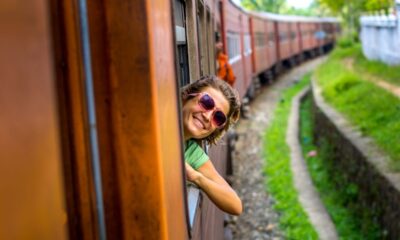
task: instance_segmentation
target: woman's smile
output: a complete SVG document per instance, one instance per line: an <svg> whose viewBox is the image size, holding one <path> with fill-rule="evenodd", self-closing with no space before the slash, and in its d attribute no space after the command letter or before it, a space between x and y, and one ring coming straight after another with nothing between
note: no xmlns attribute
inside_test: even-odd
<svg viewBox="0 0 400 240"><path fill-rule="evenodd" d="M193 116L193 121L194 123L198 128L203 130L207 128L206 127L202 120L198 119L200 118L196 116Z"/></svg>

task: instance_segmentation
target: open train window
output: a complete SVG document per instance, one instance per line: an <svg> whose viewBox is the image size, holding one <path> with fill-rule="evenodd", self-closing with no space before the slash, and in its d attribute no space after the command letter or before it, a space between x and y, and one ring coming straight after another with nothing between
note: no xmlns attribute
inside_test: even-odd
<svg viewBox="0 0 400 240"><path fill-rule="evenodd" d="M177 60L176 58L177 73L180 87L184 86L190 82L189 72L188 53L186 33L186 22L185 17L186 19L185 8L185 2L181 0L174 0L174 13L175 29L176 49L176 53Z"/></svg>
<svg viewBox="0 0 400 240"><path fill-rule="evenodd" d="M204 65L205 57L204 59L206 47L204 39L206 34L205 35L204 16L204 7L199 0L198 4L196 20L197 26L197 34L198 52L199 66L200 72L200 76L204 76L204 69L205 63Z"/></svg>
<svg viewBox="0 0 400 240"><path fill-rule="evenodd" d="M268 35L268 41L270 45L273 45L275 41L275 34L273 32L269 32Z"/></svg>
<svg viewBox="0 0 400 240"><path fill-rule="evenodd" d="M182 87L188 84L193 80L199 77L198 72L201 76L204 70L203 67L205 63L203 59L204 55L203 51L207 51L206 46L207 38L206 40L205 25L204 6L195 0L174 0L174 14L175 28L176 50L176 59L177 73L179 81L179 86ZM183 179L186 183L186 214L189 237L191 237L199 204L201 199L200 189L195 185ZM197 28L197 32L189 30Z"/></svg>
<svg viewBox="0 0 400 240"><path fill-rule="evenodd" d="M244 36L244 55L247 56L251 54L252 53L251 44L251 38L250 34L246 33ZM264 37L263 38L264 40Z"/></svg>
<svg viewBox="0 0 400 240"><path fill-rule="evenodd" d="M292 31L291 34L291 39L295 39L296 37L296 32Z"/></svg>
<svg viewBox="0 0 400 240"><path fill-rule="evenodd" d="M239 33L230 31L228 31L227 36L227 44L229 60L229 63L232 64L240 60L241 59L240 48L240 37Z"/></svg>
<svg viewBox="0 0 400 240"><path fill-rule="evenodd" d="M255 34L256 38L256 41L255 41L257 49L259 47L261 47L265 45L265 34L262 32L256 32Z"/></svg>
<svg viewBox="0 0 400 240"><path fill-rule="evenodd" d="M214 66L215 58L215 45L213 41L213 35L214 31L212 23L213 23L212 16L211 18L211 13L209 8L207 8L206 11L206 24L207 28L206 35L206 41L207 47L206 51L207 57L207 65L206 63L207 69L207 74L209 75L215 72Z"/></svg>

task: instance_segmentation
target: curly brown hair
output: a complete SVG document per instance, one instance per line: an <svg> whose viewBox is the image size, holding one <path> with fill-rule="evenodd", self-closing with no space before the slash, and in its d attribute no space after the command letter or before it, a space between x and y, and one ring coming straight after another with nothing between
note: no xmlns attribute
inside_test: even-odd
<svg viewBox="0 0 400 240"><path fill-rule="evenodd" d="M223 128L219 128L215 129L213 133L206 137L200 140L205 140L208 144L216 144L217 142L231 126L235 124L238 120L240 116L240 108L241 104L238 92L234 89L226 82L222 80L215 76L203 76L203 77L181 88L181 95L183 103L184 103L191 98L190 94L196 93L200 93L203 89L207 87L211 87L222 92L225 97L229 103L229 112L227 115L227 122Z"/></svg>

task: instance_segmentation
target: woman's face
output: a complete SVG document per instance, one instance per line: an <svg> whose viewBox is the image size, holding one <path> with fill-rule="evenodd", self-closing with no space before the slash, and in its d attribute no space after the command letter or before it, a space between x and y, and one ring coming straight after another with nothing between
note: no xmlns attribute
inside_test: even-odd
<svg viewBox="0 0 400 240"><path fill-rule="evenodd" d="M212 110L206 110L201 106L199 104L199 100L202 96L201 94L194 96L196 97L191 98L184 103L182 111L184 132L184 137L186 141L191 138L200 139L205 138L215 131L218 127L212 119L216 111L222 111L227 117L229 110L229 102L221 92L211 87L207 87L202 89L201 93L206 93L214 100L215 106Z"/></svg>

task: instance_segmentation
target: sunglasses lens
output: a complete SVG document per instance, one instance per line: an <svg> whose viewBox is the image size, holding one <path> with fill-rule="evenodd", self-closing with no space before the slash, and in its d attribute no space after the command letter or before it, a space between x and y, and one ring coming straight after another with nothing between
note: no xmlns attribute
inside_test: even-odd
<svg viewBox="0 0 400 240"><path fill-rule="evenodd" d="M225 124L226 120L226 118L225 114L221 111L216 111L214 115L213 119L216 125L219 127Z"/></svg>
<svg viewBox="0 0 400 240"><path fill-rule="evenodd" d="M214 100L208 95L207 94L203 95L200 99L199 102L204 109L206 110L210 110L214 109L215 105Z"/></svg>

